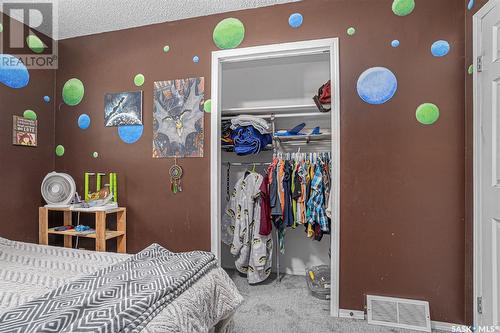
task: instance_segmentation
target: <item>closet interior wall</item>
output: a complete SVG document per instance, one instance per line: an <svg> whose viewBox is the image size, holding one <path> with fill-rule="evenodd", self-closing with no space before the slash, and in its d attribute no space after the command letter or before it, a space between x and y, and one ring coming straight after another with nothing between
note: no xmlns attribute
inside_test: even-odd
<svg viewBox="0 0 500 333"><path fill-rule="evenodd" d="M318 88L330 79L330 53L297 55L267 59L223 63L221 74L221 117L225 119L245 114L254 115L265 118L269 123L273 114L275 130L290 129L301 123L306 123L303 133L309 133L314 127L319 126L323 134L331 134L331 112L320 113L314 103L312 97L317 94ZM316 265L330 265L329 251L331 244L331 236L326 234L320 242L307 238L304 225L300 225L295 229L287 228L285 239L285 253L280 255L280 272L297 275L304 275L306 268ZM221 211L223 215L227 201L227 187L231 192L237 180L244 176L245 171L253 168L252 163L263 164L272 162L274 150L271 146L266 150L254 155L238 156L233 152L221 151L220 177L221 181ZM308 143L303 141L278 143L275 141L273 145L277 152L288 153L305 152L332 152L331 135L325 135L323 141L312 141ZM234 268L234 258L229 251L229 246L221 243L221 263L224 268ZM274 244L272 260L273 264L272 271L277 272L276 248L278 247L276 240L276 229L272 232ZM264 175L267 165L256 165L255 170ZM242 163L242 165L234 165L229 163ZM229 166L229 185L227 180Z"/></svg>

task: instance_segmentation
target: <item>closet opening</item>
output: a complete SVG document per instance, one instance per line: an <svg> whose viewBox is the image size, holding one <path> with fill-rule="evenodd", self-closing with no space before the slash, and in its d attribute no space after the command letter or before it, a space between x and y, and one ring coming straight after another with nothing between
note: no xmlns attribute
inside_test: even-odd
<svg viewBox="0 0 500 333"><path fill-rule="evenodd" d="M218 51L212 53L211 174L211 248L223 268L247 272L250 284L266 280L270 270L277 275L276 284L286 274L306 276L308 268L324 265L330 270L330 315L339 316L340 173L339 69L338 39L334 38ZM257 207L259 200L271 200L269 209L273 218L265 222L259 218L264 207ZM312 98L320 95L319 88L331 89L331 104L323 104ZM271 198L261 199L262 182L267 185ZM260 231L254 228L256 223L260 225ZM250 217L243 223L245 213ZM260 241L268 246L259 247ZM234 229L240 237L234 237Z"/></svg>

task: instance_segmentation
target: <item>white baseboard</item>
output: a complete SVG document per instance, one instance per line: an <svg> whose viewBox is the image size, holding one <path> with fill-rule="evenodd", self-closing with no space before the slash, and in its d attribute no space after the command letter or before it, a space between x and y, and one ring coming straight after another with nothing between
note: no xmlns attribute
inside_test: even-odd
<svg viewBox="0 0 500 333"><path fill-rule="evenodd" d="M348 318L360 320L365 320L365 313L362 311L356 310L340 309L339 312L339 317L342 318ZM453 327L460 327L463 325L437 321L431 321L431 328L434 330L438 330L450 332L453 332Z"/></svg>
<svg viewBox="0 0 500 333"><path fill-rule="evenodd" d="M431 321L431 325L432 329L450 332L454 332L453 328L461 327L465 325L461 324L457 324L444 322L436 321Z"/></svg>
<svg viewBox="0 0 500 333"><path fill-rule="evenodd" d="M348 318L360 320L365 320L365 315L364 311L356 310L339 309L339 317L344 318Z"/></svg>

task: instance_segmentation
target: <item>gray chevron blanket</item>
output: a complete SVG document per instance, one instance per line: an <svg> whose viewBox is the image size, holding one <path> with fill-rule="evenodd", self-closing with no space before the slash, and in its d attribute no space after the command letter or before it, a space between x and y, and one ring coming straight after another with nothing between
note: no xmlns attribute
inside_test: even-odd
<svg viewBox="0 0 500 333"><path fill-rule="evenodd" d="M43 295L0 314L0 332L139 332L164 308L202 276L217 266L213 254L199 251L182 253L174 253L154 244L139 253L127 259L71 281Z"/></svg>

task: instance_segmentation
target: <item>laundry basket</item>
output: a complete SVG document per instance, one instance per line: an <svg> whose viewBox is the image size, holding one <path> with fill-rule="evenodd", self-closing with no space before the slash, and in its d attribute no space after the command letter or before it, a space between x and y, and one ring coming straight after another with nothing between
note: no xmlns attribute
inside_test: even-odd
<svg viewBox="0 0 500 333"><path fill-rule="evenodd" d="M308 287L314 297L325 300L329 300L331 292L331 273L330 266L326 265L320 265L318 266L314 266L310 268L306 269L306 279Z"/></svg>

